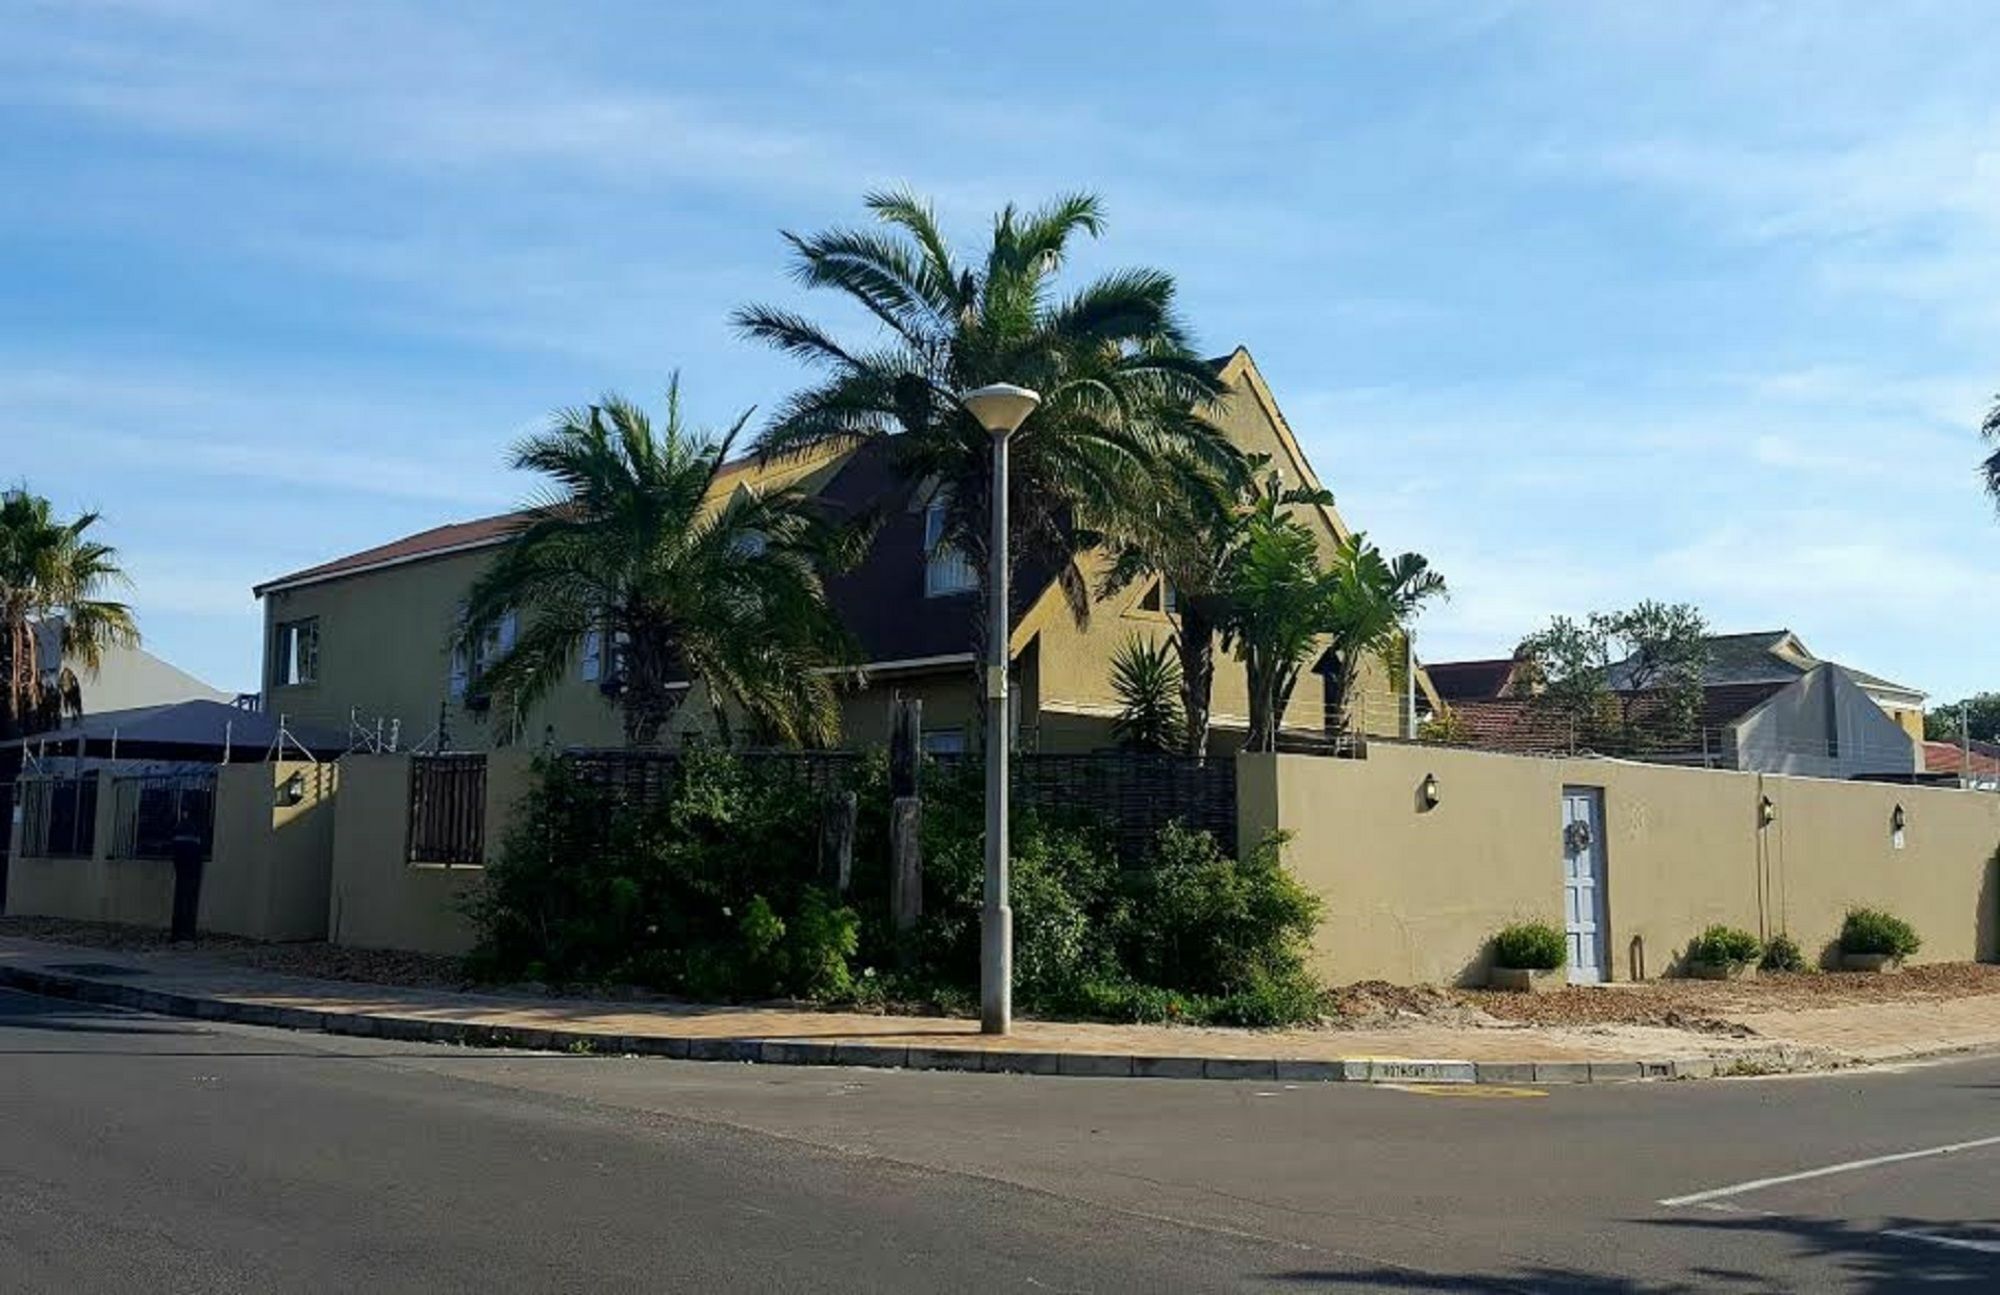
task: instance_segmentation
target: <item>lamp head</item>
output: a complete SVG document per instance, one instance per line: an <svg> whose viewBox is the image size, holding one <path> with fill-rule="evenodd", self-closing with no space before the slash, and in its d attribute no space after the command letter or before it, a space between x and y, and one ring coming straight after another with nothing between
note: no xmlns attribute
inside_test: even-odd
<svg viewBox="0 0 2000 1295"><path fill-rule="evenodd" d="M992 435L1003 438L1012 434L1041 403L1041 396L1033 390L1011 384L999 383L985 386L967 393L961 399L962 406Z"/></svg>

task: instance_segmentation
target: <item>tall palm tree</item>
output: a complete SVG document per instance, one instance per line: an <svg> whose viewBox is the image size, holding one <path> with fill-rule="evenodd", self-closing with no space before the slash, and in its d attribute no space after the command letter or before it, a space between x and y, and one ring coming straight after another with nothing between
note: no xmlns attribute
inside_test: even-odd
<svg viewBox="0 0 2000 1295"><path fill-rule="evenodd" d="M495 699L516 715L560 681L590 637L596 634L616 685L627 745L655 743L694 683L705 686L720 722L733 704L762 729L789 743L822 744L838 737L839 711L834 668L851 659L848 637L825 601L823 577L852 558L858 545L854 529L835 525L796 487L761 490L749 483L718 499L730 451L749 418L748 411L718 440L683 425L677 377L669 387L665 428L657 431L643 410L613 395L586 410L562 410L547 431L524 440L513 450L512 466L548 477L551 486L525 511L517 531L469 594L455 646L476 653L512 616L519 635L481 675Z"/></svg>
<svg viewBox="0 0 2000 1295"><path fill-rule="evenodd" d="M1088 618L1089 590L1075 559L1101 536L1127 530L1136 501L1150 497L1154 471L1168 454L1221 464L1235 452L1202 415L1224 391L1212 367L1195 354L1176 308L1173 278L1152 268L1111 272L1062 297L1057 284L1073 240L1103 232L1102 207L1092 194L1072 194L1026 214L1010 205L996 216L989 243L975 261L961 261L947 243L928 204L906 193L874 193L864 203L884 229L839 229L807 237L788 233L796 279L808 288L830 289L862 307L882 330L876 344L854 346L795 311L751 306L736 313L737 327L822 371L822 379L784 402L757 441L763 455L785 455L832 442L856 443L883 439L905 482L936 482L946 502L944 539L985 576L991 438L958 402L962 392L1002 380L1036 389L1043 402L1010 441L1010 557L1054 570L1078 620ZM975 612L975 637L989 632Z"/></svg>
<svg viewBox="0 0 2000 1295"><path fill-rule="evenodd" d="M128 582L113 547L86 538L101 516L88 511L67 522L57 520L50 502L17 486L0 495L0 735L15 736L53 726L65 715L82 714L82 684L70 663L81 667L86 677L95 677L107 648L137 646L141 638L130 606L101 596L111 588ZM40 659L38 627L54 631L54 660Z"/></svg>
<svg viewBox="0 0 2000 1295"><path fill-rule="evenodd" d="M1362 664L1370 658L1388 661L1393 678L1407 668L1408 625L1427 602L1447 595L1446 583L1421 554L1405 553L1389 559L1357 532L1342 543L1331 568L1335 578L1328 610L1329 709L1338 729L1344 731L1354 726L1355 685Z"/></svg>

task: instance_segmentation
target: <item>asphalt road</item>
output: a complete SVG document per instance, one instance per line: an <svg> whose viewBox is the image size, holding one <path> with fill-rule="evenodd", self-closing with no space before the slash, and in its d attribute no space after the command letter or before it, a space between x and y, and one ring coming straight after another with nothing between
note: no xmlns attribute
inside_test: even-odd
<svg viewBox="0 0 2000 1295"><path fill-rule="evenodd" d="M0 992L0 1290L1185 1290L1242 1288L1423 1291L2000 1290L2000 1058L1834 1077L1514 1090L1069 1079L761 1067L451 1049L167 1020Z"/></svg>

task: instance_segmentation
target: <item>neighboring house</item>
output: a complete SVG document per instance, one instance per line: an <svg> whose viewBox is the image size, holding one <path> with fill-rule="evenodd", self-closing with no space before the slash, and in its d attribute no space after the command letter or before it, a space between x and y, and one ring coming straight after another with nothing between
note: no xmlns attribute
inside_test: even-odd
<svg viewBox="0 0 2000 1295"><path fill-rule="evenodd" d="M93 675L74 659L61 662L78 679L85 714L194 700L228 702L233 697L139 647L108 646L102 651L100 669ZM54 619L35 625L37 659L46 683L53 684L58 668L61 621Z"/></svg>
<svg viewBox="0 0 2000 1295"><path fill-rule="evenodd" d="M1979 741L1961 742L1930 740L1922 743L1924 772L1957 777L1963 785L1984 789L2000 790L2000 743Z"/></svg>
<svg viewBox="0 0 2000 1295"><path fill-rule="evenodd" d="M1663 737L1664 698L1656 692L1622 693L1615 698L1623 721L1652 740L1609 739L1603 753L1717 768L1828 778L1907 776L1919 770L1917 745L1844 667L1823 661L1788 680L1706 684L1694 732ZM1533 754L1561 754L1598 746L1589 735L1576 732L1568 718L1525 697L1459 701L1450 707L1453 739L1471 746Z"/></svg>
<svg viewBox="0 0 2000 1295"><path fill-rule="evenodd" d="M1801 678L1823 663L1790 629L1710 636L1710 659L1702 681L1707 685L1743 685L1792 682ZM1863 694L1915 741L1922 741L1924 692L1843 665L1844 673ZM1617 690L1630 669L1628 661L1613 665L1610 684Z"/></svg>
<svg viewBox="0 0 2000 1295"><path fill-rule="evenodd" d="M1508 658L1426 663L1423 668L1438 699L1448 706L1464 701L1488 701L1516 695L1522 663L1518 658Z"/></svg>
<svg viewBox="0 0 2000 1295"><path fill-rule="evenodd" d="M265 609L265 708L333 729L394 727L404 748L440 739L452 747L481 748L512 740L563 745L616 745L619 720L603 686L616 667L603 643L586 643L565 683L508 734L484 706L478 684L480 661L453 654L447 645L454 618L473 580L509 536L514 514L444 526L270 580L255 589ZM938 539L943 504L925 484L899 481L879 444L772 465L739 461L717 481L716 500L741 486L798 483L841 513L875 510L882 523L859 566L829 582L829 596L860 648L863 678L845 703L844 742L868 745L886 740L891 698L895 693L924 701L924 743L940 753L968 748L977 711L971 635L981 596L970 567ZM1016 740L1023 748L1070 752L1106 746L1119 703L1110 681L1110 660L1127 636L1163 638L1173 626L1172 592L1153 579L1095 601L1087 626L1077 626L1051 573L1022 567L1016 574L1020 611L1012 632ZM1214 362L1230 391L1216 420L1236 446L1268 457L1288 482L1321 485L1246 350ZM1219 746L1244 729L1248 708L1243 671L1219 653L1213 707ZM1393 734L1405 723L1387 672L1379 663L1362 674L1359 712ZM1325 688L1305 680L1285 716L1285 729L1298 738L1325 734ZM1300 510L1328 553L1351 532L1329 506ZM676 715L670 739L708 722L707 706L694 697ZM1083 560L1094 587L1104 565L1096 554ZM490 650L504 649L512 635L503 623Z"/></svg>

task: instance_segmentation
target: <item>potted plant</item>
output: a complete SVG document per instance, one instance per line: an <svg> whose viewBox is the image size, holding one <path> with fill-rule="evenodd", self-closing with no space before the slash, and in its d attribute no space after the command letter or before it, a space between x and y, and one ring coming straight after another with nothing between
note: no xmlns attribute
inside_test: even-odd
<svg viewBox="0 0 2000 1295"><path fill-rule="evenodd" d="M1885 972L1898 970L1902 961L1920 950L1921 939L1909 923L1885 911L1866 908L1855 908L1846 913L1839 939L1842 967L1850 971Z"/></svg>
<svg viewBox="0 0 2000 1295"><path fill-rule="evenodd" d="M1771 938L1766 946L1760 965L1761 971L1770 972L1799 973L1807 970L1807 965L1803 951L1797 942L1787 933L1781 932Z"/></svg>
<svg viewBox="0 0 2000 1295"><path fill-rule="evenodd" d="M1712 925L1690 943L1686 950L1685 963L1688 973L1696 978L1709 980L1754 979L1757 973L1757 962L1764 952L1762 942L1747 931L1722 925Z"/></svg>
<svg viewBox="0 0 2000 1295"><path fill-rule="evenodd" d="M1496 988L1527 992L1544 992L1561 984L1557 976L1567 964L1567 938L1563 932L1547 922L1531 921L1509 925L1498 934L1494 943L1495 964L1490 972L1490 984Z"/></svg>

